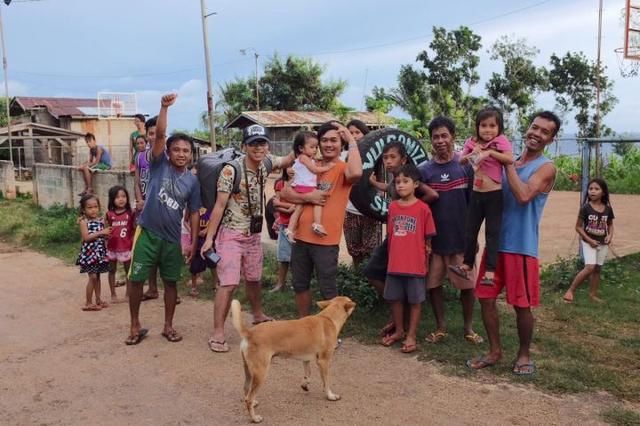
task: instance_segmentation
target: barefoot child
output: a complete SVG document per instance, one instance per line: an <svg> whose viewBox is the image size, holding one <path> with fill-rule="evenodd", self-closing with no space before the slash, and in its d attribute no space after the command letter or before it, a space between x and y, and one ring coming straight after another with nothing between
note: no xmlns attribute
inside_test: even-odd
<svg viewBox="0 0 640 426"><path fill-rule="evenodd" d="M296 158L293 167L294 174L293 181L291 185L297 193L307 193L316 190L317 182L317 175L321 174L329 170L333 167L332 163L326 166L317 166L315 160L318 147L318 140L314 132L306 131L302 131L295 136L293 144L293 151ZM303 205L298 205L290 218L288 228L284 231L287 238L292 244L295 243L294 236L297 226L298 220L302 212ZM312 229L314 233L324 236L328 235L327 234L321 222L322 214L322 207L316 204L313 209L313 218Z"/></svg>
<svg viewBox="0 0 640 426"><path fill-rule="evenodd" d="M389 257L383 298L391 304L395 327L395 331L383 338L381 343L385 346L389 346L404 338L401 352L410 353L417 349L416 340L417 329L421 315L421 305L425 298L425 279L427 272L430 247L430 239L436 232L430 208L422 201L416 197L416 191L420 186L421 175L414 164L404 164L394 176L395 190L400 198L390 203L387 224ZM409 326L405 337L403 323L405 298L409 304Z"/></svg>
<svg viewBox="0 0 640 426"><path fill-rule="evenodd" d="M109 273L108 278L111 295L111 303L120 303L125 300L118 299L116 292L116 274L118 261L122 264L126 273L128 273L131 257L131 251L133 243L133 235L135 228L135 218L131 206L128 192L125 187L118 185L110 188L108 195L108 210L106 214L106 222L112 231L107 243L107 254L109 261ZM127 297L128 295L128 286L127 284Z"/></svg>
<svg viewBox="0 0 640 426"><path fill-rule="evenodd" d="M473 268L477 251L477 238L481 225L485 220L486 261L486 271L479 284L492 286L498 255L498 248L503 206L502 186L503 166L513 164L513 160L511 143L504 135L503 115L497 108L488 107L479 111L476 116L476 135L465 142L460 163L464 164L470 162L474 168L473 191L470 199L466 222L464 260L462 265L449 265L452 271L463 278L467 279L467 275Z"/></svg>
<svg viewBox="0 0 640 426"><path fill-rule="evenodd" d="M100 214L100 205L99 200L94 194L85 194L80 201L80 209L81 217L78 221L82 240L81 250L75 263L80 266L80 273L88 273L88 280L86 288L86 301L85 305L82 309L85 311L99 311L108 305L101 300L100 293L101 284L100 281L100 274L108 272L109 268L105 239L109 237L112 229L104 226L104 222ZM91 302L95 294L95 303Z"/></svg>
<svg viewBox="0 0 640 426"><path fill-rule="evenodd" d="M566 303L573 303L575 292L585 279L590 278L590 286L589 297L591 301L598 302L604 301L596 296L600 281L600 272L607 255L608 247L613 237L614 228L613 224L614 214L609 201L609 191L606 182L600 178L593 178L588 185L588 198L580 210L576 224L576 230L581 238L581 245L585 267L577 274L563 298Z"/></svg>

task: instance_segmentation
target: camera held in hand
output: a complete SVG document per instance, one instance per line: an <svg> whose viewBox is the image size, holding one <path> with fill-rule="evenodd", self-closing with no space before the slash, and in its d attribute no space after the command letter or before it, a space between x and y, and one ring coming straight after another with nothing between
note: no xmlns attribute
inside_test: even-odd
<svg viewBox="0 0 640 426"><path fill-rule="evenodd" d="M250 222L250 227L249 229L251 234L261 233L262 231L263 221L263 217L262 215L258 215L256 216L252 216Z"/></svg>

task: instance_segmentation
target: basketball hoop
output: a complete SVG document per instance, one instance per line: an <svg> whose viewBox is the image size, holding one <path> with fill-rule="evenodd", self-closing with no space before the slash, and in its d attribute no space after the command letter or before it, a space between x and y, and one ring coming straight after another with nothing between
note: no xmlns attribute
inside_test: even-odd
<svg viewBox="0 0 640 426"><path fill-rule="evenodd" d="M122 93L100 92L99 91L97 99L97 110L99 119L111 119L132 118L137 112L137 99L135 93Z"/></svg>
<svg viewBox="0 0 640 426"><path fill-rule="evenodd" d="M640 75L640 60L635 60L625 56L625 49L622 47L615 49L618 65L620 71L620 75L624 78L636 77ZM632 53L639 57L640 57L640 48L634 48L632 49L628 49L630 53Z"/></svg>

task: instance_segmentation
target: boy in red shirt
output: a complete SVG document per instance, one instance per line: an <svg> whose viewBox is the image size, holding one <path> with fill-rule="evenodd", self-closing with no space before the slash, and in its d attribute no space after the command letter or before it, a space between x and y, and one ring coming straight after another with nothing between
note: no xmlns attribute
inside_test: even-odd
<svg viewBox="0 0 640 426"><path fill-rule="evenodd" d="M401 352L410 353L416 350L416 334L421 315L421 305L425 298L425 279L428 267L428 258L430 251L430 238L436 234L435 226L430 209L425 203L416 197L415 192L420 185L421 174L414 164L404 164L394 175L395 190L400 198L391 202L387 219L389 260L383 298L390 303L396 328L394 333L386 336L382 340L383 346L389 346L404 338ZM405 338L403 326L404 309L402 304L406 299L409 303L410 309L408 330Z"/></svg>

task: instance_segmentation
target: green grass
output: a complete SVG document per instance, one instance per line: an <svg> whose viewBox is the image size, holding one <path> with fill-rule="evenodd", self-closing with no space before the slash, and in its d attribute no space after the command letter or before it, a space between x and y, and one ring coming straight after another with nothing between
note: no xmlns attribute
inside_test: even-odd
<svg viewBox="0 0 640 426"><path fill-rule="evenodd" d="M640 315L640 253L605 263L600 294L607 302L601 305L588 302L586 284L577 291L575 304L562 304L561 297L581 265L574 259L561 259L544 270L542 276L542 306L535 311L536 320L533 353L538 369L537 374L529 378L514 377L509 370L516 355L518 344L514 313L503 301L499 301L502 341L504 349L503 361L495 367L476 372L469 371L464 365L465 360L487 351L488 344L473 346L463 339L461 310L457 292L449 286L445 286L445 309L449 334L439 345L425 343L422 337L435 328L430 305L425 303L419 332L421 337L417 354L420 360L438 363L445 372L477 380L494 380L498 378L511 381L530 383L544 390L556 393L590 392L603 390L625 400L640 401L640 335L637 328ZM0 199L0 238L50 254L70 262L74 262L80 243L75 210L59 207L46 210L35 207L29 199L9 201ZM360 273L341 265L338 280L340 293L350 296L359 306L343 330L343 336L351 336L366 344L379 343L378 331L388 320L387 306L378 302L374 292ZM292 291L281 293L263 292L264 311L280 319L296 318L296 310ZM266 254L262 285L267 289L275 285L277 264L272 254ZM209 272L205 274L205 285L201 286L199 300L210 302L214 296ZM638 418L616 409L605 416L631 421ZM485 335L477 305L473 327L478 333ZM246 305L247 301L241 286L236 296ZM183 284L187 284L189 276L185 266ZM189 286L180 285L181 293L186 294ZM315 289L314 301L321 298Z"/></svg>
<svg viewBox="0 0 640 426"><path fill-rule="evenodd" d="M614 406L606 410L601 413L602 418L609 424L616 426L636 426L640 425L640 414L636 412L629 410L623 408L618 406Z"/></svg>

